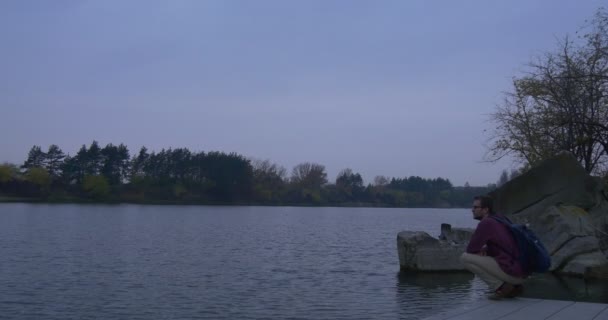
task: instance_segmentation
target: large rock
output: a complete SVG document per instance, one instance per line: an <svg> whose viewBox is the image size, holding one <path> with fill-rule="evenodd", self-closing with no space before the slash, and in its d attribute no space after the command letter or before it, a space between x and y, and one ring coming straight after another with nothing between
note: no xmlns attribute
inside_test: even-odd
<svg viewBox="0 0 608 320"><path fill-rule="evenodd" d="M512 180L490 194L494 198L496 211L508 215L514 222L527 224L539 237L546 247L552 257L551 272L562 274L575 275L592 278L608 278L608 260L605 255L608 248L608 200L606 184L601 179L589 176L570 154L561 154L546 161L539 166ZM400 232L397 239L401 270L442 271L464 270L458 259L470 237L471 231L453 229L443 223L441 239L434 239L425 233L409 232Z"/></svg>
<svg viewBox="0 0 608 320"><path fill-rule="evenodd" d="M599 196L603 188L603 184L601 179L589 176L572 155L565 152L553 158L547 160L540 165L508 182L489 194L494 200L494 209L498 212L509 215L515 215L524 211L535 213L539 213L549 206L562 203L579 207L588 210L600 204L601 200Z"/></svg>
<svg viewBox="0 0 608 320"><path fill-rule="evenodd" d="M400 266L402 270L421 271L463 271L464 268L459 261L460 256L466 247L466 244L451 243L447 241L441 241L431 236L427 232L403 231L397 235L397 242Z"/></svg>
<svg viewBox="0 0 608 320"><path fill-rule="evenodd" d="M550 270L560 273L577 274L585 276L598 276L598 271L608 267L608 261L602 253L599 240L596 236L597 231L588 212L578 207L572 206L558 205L549 207L539 214L532 212L523 211L510 217L516 222L527 224L539 237L552 257L552 262Z"/></svg>
<svg viewBox="0 0 608 320"><path fill-rule="evenodd" d="M469 240L474 230L473 228L452 228L450 224L444 223L441 226L441 233L438 239L446 241L449 243L456 244L468 243Z"/></svg>
<svg viewBox="0 0 608 320"><path fill-rule="evenodd" d="M459 260L460 256L465 250L468 242L474 230L470 228L453 228L448 224L442 224L439 239L434 238L425 232L405 231L399 233L397 237L397 243L400 265L402 270L421 271L463 271L465 270Z"/></svg>
<svg viewBox="0 0 608 320"><path fill-rule="evenodd" d="M608 185L601 191L600 197L606 201L602 201L596 206L588 210L593 226L596 231L596 234L600 242L600 248L604 253L608 253L608 191Z"/></svg>
<svg viewBox="0 0 608 320"><path fill-rule="evenodd" d="M606 257L601 253L596 251L591 253L581 254L576 256L565 264L565 266L560 269L558 273L568 275L581 275L586 278L602 278L607 279L606 275L608 274L608 265L606 262Z"/></svg>

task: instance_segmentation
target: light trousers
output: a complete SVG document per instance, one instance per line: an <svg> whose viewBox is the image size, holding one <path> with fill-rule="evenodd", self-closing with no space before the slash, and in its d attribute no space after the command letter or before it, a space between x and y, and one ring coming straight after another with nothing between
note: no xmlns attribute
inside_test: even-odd
<svg viewBox="0 0 608 320"><path fill-rule="evenodd" d="M525 279L512 276L504 272L500 267L494 258L487 256L483 256L475 254L463 253L460 258L461 262L467 270L471 271L487 284L492 291L497 290L502 284L504 282L515 285L522 284Z"/></svg>

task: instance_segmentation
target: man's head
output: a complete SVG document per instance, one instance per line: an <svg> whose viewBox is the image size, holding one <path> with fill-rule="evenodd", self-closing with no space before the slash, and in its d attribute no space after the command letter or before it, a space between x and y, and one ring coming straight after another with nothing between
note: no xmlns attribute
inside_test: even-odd
<svg viewBox="0 0 608 320"><path fill-rule="evenodd" d="M474 219L481 220L487 216L494 213L493 211L492 198L485 196L475 196L473 202L472 211Z"/></svg>

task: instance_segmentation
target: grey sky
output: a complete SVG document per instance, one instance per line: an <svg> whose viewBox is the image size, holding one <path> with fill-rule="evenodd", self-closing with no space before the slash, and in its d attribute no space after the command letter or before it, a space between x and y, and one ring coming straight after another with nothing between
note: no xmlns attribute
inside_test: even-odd
<svg viewBox="0 0 608 320"><path fill-rule="evenodd" d="M232 151L251 158L268 159L289 169L303 161L325 164L331 181L342 168L352 168L370 182L377 175L403 177L412 175L449 178L455 185L483 185L496 181L501 171L512 167L508 160L493 164L482 163L488 116L525 64L541 52L555 48L556 38L574 34L603 2L599 1L535 1L531 0L491 1L244 1L148 1L82 1L62 0L45 1L1 0L0 5L0 162L22 163L32 145L58 144L64 151L72 154L82 145L97 139L100 145L125 143L133 155L142 145L158 152L161 148L186 147L193 151Z"/></svg>

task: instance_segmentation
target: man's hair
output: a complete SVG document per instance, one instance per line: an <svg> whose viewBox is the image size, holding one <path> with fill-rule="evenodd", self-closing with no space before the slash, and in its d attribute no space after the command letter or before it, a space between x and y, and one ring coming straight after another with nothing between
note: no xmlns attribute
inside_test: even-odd
<svg viewBox="0 0 608 320"><path fill-rule="evenodd" d="M480 202L480 206L483 208L488 208L488 212L491 214L494 214L493 206L493 202L492 198L486 195L482 195L480 196L476 196L475 195L474 200L479 200Z"/></svg>

